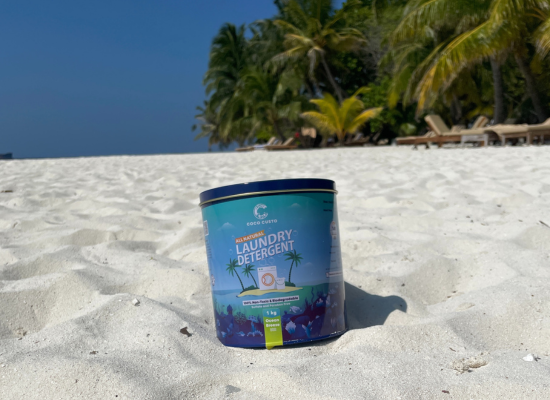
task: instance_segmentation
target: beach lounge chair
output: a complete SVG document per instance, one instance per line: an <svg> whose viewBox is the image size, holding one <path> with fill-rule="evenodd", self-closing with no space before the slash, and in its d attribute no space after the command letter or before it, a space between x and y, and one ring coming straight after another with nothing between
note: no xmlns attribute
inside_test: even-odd
<svg viewBox="0 0 550 400"><path fill-rule="evenodd" d="M453 127L453 129L449 129L448 127L439 115L427 115L425 120L430 128L438 135L431 139L429 138L440 147L445 143L454 142L459 142L463 144L467 142L482 142L486 145L488 144L490 139L493 138L491 132L486 132L485 128L481 128L463 129L459 127ZM477 122L477 126L481 125Z"/></svg>
<svg viewBox="0 0 550 400"><path fill-rule="evenodd" d="M269 151L274 150L289 150L296 149L298 145L295 145L291 144L295 141L295 137L291 137L286 140L282 145L266 145L264 148Z"/></svg>
<svg viewBox="0 0 550 400"><path fill-rule="evenodd" d="M546 137L550 137L550 118L543 123L536 125L528 125L528 129L530 133L529 143L532 143L535 138L539 139L538 140L538 144L540 145L544 144Z"/></svg>
<svg viewBox="0 0 550 400"><path fill-rule="evenodd" d="M535 125L529 125L525 124L517 125L504 125L506 124L492 126L487 128L487 131L498 136L504 146L507 140L524 138L527 144L532 144L535 139L538 139L539 146L544 143L546 136L550 137L550 119L547 119L544 123Z"/></svg>
<svg viewBox="0 0 550 400"><path fill-rule="evenodd" d="M278 141L277 137L272 136L266 144L261 144L239 148L235 149L235 151L243 152L244 151L248 151L259 150L267 146L276 144Z"/></svg>
<svg viewBox="0 0 550 400"><path fill-rule="evenodd" d="M478 135L486 135L482 127L486 126L489 120L486 116L479 116L474 123L472 129L464 129L458 126L454 126L450 130L439 115L429 115L424 118L431 130L423 136L417 136L397 138L395 142L399 145L404 145L411 144L415 146L422 144L429 146L429 143L437 143L439 147L448 142L461 142L462 144L466 141L483 141L488 142L488 138L484 136L480 137Z"/></svg>
<svg viewBox="0 0 550 400"><path fill-rule="evenodd" d="M352 139L344 143L344 146L362 146L370 142L369 138L363 137L363 133L357 133Z"/></svg>
<svg viewBox="0 0 550 400"><path fill-rule="evenodd" d="M436 136L437 136L433 131L429 131L424 135L420 136L416 136L400 137L396 138L396 144L399 145L414 145L416 149L417 144L425 144L428 148L428 143L430 142L426 139Z"/></svg>

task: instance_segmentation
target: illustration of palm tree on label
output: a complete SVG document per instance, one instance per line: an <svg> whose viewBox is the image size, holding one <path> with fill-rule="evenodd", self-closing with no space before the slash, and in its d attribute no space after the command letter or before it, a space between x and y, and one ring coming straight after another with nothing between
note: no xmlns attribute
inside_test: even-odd
<svg viewBox="0 0 550 400"><path fill-rule="evenodd" d="M245 268L244 266L242 272L246 277L251 277L254 282L254 286L249 287L245 290L250 290L257 289L259 288L257 283L254 277L253 272L255 271L254 266L255 265L250 264L246 264Z"/></svg>
<svg viewBox="0 0 550 400"><path fill-rule="evenodd" d="M294 265L298 266L301 262L303 258L299 252L298 254L295 250L287 252L287 253L283 254L288 257L284 260L287 261L292 260L291 267L289 273L289 278L287 284L286 282L286 286L296 286L291 280L292 269Z"/></svg>
<svg viewBox="0 0 550 400"><path fill-rule="evenodd" d="M236 273L238 278L244 293L245 289L244 286L236 268L239 267L237 259L232 260L231 258L229 264L225 264L227 265L227 268L226 269L231 276L234 276Z"/></svg>

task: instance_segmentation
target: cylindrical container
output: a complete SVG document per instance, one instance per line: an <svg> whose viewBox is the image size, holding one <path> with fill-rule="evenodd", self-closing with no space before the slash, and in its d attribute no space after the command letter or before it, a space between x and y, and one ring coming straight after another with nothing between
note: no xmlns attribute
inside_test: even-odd
<svg viewBox="0 0 550 400"><path fill-rule="evenodd" d="M239 347L273 347L323 339L343 334L347 329L344 283L340 249L335 182L323 179L289 179L246 183L216 188L201 193L200 200L212 293L217 336L224 345Z"/></svg>

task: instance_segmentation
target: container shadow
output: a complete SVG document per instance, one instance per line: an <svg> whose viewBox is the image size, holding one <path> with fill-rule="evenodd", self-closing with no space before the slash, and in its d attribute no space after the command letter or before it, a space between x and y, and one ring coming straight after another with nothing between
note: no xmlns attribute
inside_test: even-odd
<svg viewBox="0 0 550 400"><path fill-rule="evenodd" d="M407 311L407 303L403 298L394 295L386 297L379 296L370 294L357 287L346 282L345 286L346 304L349 330L360 329L378 325L383 325L387 318L393 311L398 310L405 312Z"/></svg>

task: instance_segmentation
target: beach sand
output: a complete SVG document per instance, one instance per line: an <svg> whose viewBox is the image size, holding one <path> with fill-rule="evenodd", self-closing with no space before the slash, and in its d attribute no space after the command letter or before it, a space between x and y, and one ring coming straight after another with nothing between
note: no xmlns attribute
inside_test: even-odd
<svg viewBox="0 0 550 400"><path fill-rule="evenodd" d="M502 148L412 150L408 148L364 148L272 153L171 155L41 160L17 160L0 163L0 399L280 399L550 399L550 147L512 147ZM293 347L255 350L223 347L215 336L209 281L198 197L201 190L244 181L301 177L329 178L336 181L350 330L339 338ZM179 332L185 326L191 336ZM523 360L530 353L534 361Z"/></svg>

